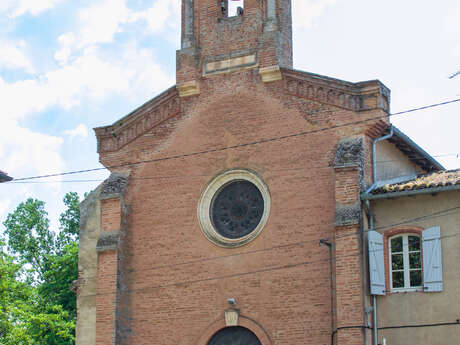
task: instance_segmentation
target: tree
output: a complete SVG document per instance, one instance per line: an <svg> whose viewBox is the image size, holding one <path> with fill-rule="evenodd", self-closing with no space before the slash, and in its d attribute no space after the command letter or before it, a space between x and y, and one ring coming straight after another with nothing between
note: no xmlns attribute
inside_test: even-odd
<svg viewBox="0 0 460 345"><path fill-rule="evenodd" d="M63 202L67 208L60 216L60 232L57 238L57 247L58 251L63 250L68 244L75 243L78 239L79 233L80 213L79 204L80 202L78 194L74 192L70 192L65 195Z"/></svg>
<svg viewBox="0 0 460 345"><path fill-rule="evenodd" d="M14 344L13 340L17 341L18 344L25 343L29 340L27 335L20 325L20 320L22 315L22 311L27 308L27 303L30 299L32 292L31 287L18 279L21 271L21 265L14 263L14 258L4 252L4 243L0 241L0 339L0 343L5 345Z"/></svg>
<svg viewBox="0 0 460 345"><path fill-rule="evenodd" d="M78 193L66 193L63 201L67 209L60 215L60 232L56 236L49 228L48 216L43 202L35 199L30 199L18 205L15 211L9 214L4 222L8 253L5 253L5 244L0 241L0 344L5 345L74 345L74 334L76 315L76 294L70 290L72 282L78 278L78 236L80 215Z"/></svg>
<svg viewBox="0 0 460 345"><path fill-rule="evenodd" d="M77 242L73 242L64 247L59 254L50 256L48 258L49 269L43 274L43 281L38 287L38 291L41 297L49 304L53 304L54 303L62 306L63 310L67 312L70 319L76 319L76 294L70 288L74 280L78 279L78 246Z"/></svg>
<svg viewBox="0 0 460 345"><path fill-rule="evenodd" d="M54 253L55 247L54 235L49 229L49 221L47 217L47 213L44 208L44 202L30 198L24 203L20 203L14 212L9 214L5 222L3 223L6 229L5 232L8 238L8 250L24 263L30 264L33 271L38 276L38 280L42 280L43 275L47 268L46 261L48 255ZM28 276L33 280L35 280L33 275Z"/></svg>

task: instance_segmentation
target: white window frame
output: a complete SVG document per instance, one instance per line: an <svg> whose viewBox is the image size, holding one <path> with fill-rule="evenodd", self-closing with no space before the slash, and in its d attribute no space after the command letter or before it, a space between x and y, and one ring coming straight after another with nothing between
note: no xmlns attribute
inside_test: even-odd
<svg viewBox="0 0 460 345"><path fill-rule="evenodd" d="M402 233L388 238L388 249L389 271L389 280L390 290L393 292L421 291L423 291L423 279L424 275L423 268L423 263L422 238L420 235L412 233ZM392 252L391 242L393 239L402 237L403 241L402 250L403 248L403 261L404 283L404 287L398 288L393 288L393 281ZM418 237L420 242L420 256L421 285L413 287L410 286L410 270L409 253L408 238L411 236Z"/></svg>

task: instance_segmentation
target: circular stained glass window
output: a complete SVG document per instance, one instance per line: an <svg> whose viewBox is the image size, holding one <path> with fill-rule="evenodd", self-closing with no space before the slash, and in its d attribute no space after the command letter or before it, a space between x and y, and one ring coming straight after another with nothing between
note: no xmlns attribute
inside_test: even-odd
<svg viewBox="0 0 460 345"><path fill-rule="evenodd" d="M215 195L211 204L211 215L212 223L218 233L224 237L231 239L236 239L241 238L251 233L258 225L262 217L264 209L264 202L263 197L259 189L252 183L246 180L237 180L224 185Z"/></svg>
<svg viewBox="0 0 460 345"><path fill-rule="evenodd" d="M220 246L227 247L235 247L243 245L253 240L262 230L268 219L270 207L270 195L267 187L260 177L251 171L239 169L227 171L217 176L211 181L203 192L198 205L198 217L202 231L209 240Z"/></svg>
<svg viewBox="0 0 460 345"><path fill-rule="evenodd" d="M230 327L224 328L219 331L215 334L213 336L208 343L208 345L261 345L260 341L254 333L248 329L240 326Z"/></svg>

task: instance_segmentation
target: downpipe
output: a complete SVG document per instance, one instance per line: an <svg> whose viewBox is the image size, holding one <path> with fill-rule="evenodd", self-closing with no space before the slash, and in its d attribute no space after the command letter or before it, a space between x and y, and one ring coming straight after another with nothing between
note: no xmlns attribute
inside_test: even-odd
<svg viewBox="0 0 460 345"><path fill-rule="evenodd" d="M372 165L373 179L373 183L365 192L366 195L375 188L377 184L377 176L376 153L376 147L377 143L381 141L386 140L392 137L394 133L393 125L390 125L390 133L386 135L379 138L375 139L372 145ZM372 295L373 297L372 301L373 307L372 306L373 312L373 331L374 345L378 345L378 328L377 305L377 300L376 295ZM366 199L366 203L368 214L368 231L372 231L374 228L374 221L370 201Z"/></svg>

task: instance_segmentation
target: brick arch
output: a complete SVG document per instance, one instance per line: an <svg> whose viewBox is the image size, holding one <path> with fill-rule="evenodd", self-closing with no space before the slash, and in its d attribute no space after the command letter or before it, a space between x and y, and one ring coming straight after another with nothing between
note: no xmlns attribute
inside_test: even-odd
<svg viewBox="0 0 460 345"><path fill-rule="evenodd" d="M256 321L244 315L240 315L238 321L238 326L244 327L248 329L254 333L258 338L261 344L262 345L271 345L273 344L266 330ZM213 322L204 330L202 334L196 342L195 345L207 345L212 336L220 330L227 327L225 321L224 317L223 317Z"/></svg>
<svg viewBox="0 0 460 345"><path fill-rule="evenodd" d="M386 294L391 294L390 280L389 273L390 275L389 258L389 247L388 242L391 237L403 234L414 234L418 235L422 237L423 228L416 226L401 226L393 228L388 230L384 231L383 235L384 247L385 282L386 286ZM421 257L423 258L423 249L421 245ZM422 260L422 273L423 271L423 259ZM422 279L423 281L423 274Z"/></svg>

